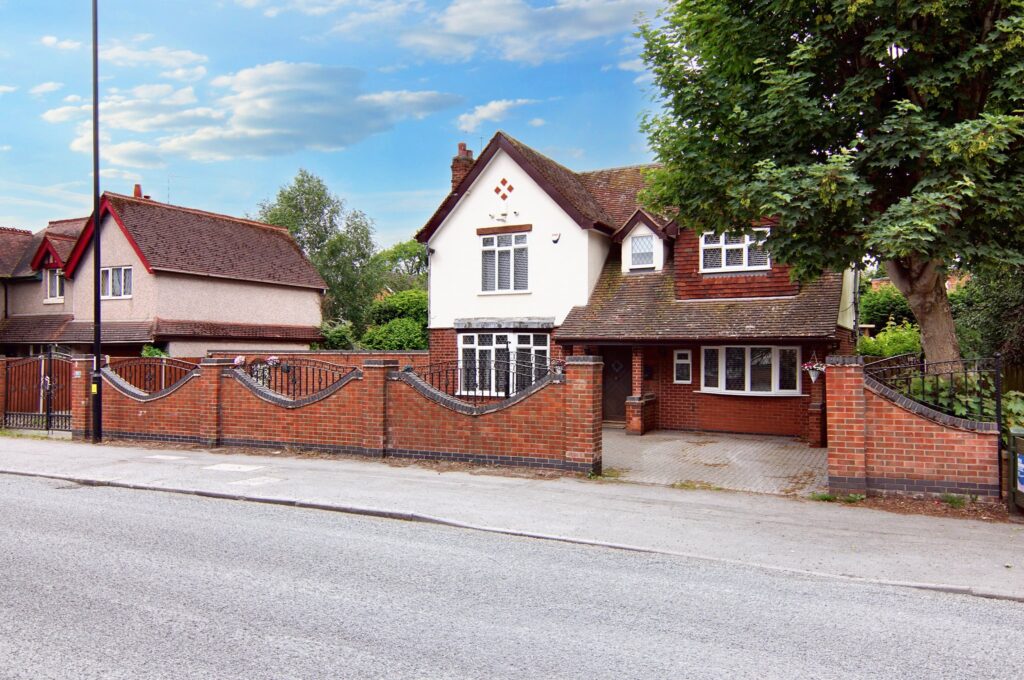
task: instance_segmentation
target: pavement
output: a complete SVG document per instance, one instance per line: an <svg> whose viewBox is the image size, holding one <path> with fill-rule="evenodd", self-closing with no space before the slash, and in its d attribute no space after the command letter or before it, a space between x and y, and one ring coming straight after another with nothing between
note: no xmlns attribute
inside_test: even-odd
<svg viewBox="0 0 1024 680"><path fill-rule="evenodd" d="M805 495L827 489L827 449L815 448L789 437L674 431L653 431L640 436L627 435L623 428L604 428L603 464L619 472L623 480L652 484L681 485L788 495Z"/></svg>
<svg viewBox="0 0 1024 680"><path fill-rule="evenodd" d="M464 472L442 472L418 466L394 466L378 461L228 454L216 452L78 443L25 438L1 438L0 473L43 476L77 481L315 508L436 523L477 530L681 556L803 575L943 590L1024 601L1024 525L896 514L859 507L740 492L690 490L572 478L545 479Z"/></svg>
<svg viewBox="0 0 1024 680"><path fill-rule="evenodd" d="M0 614L0 677L12 679L285 678L709 678L1010 678L1024 665L1024 637L1018 603L784 573L705 560L608 549L310 510L143 491L84 486L62 481L0 476L0 566L4 594Z"/></svg>

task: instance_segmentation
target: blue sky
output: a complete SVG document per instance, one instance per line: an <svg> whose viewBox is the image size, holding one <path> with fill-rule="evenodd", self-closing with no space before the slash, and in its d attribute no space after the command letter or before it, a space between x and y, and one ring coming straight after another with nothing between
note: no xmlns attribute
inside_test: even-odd
<svg viewBox="0 0 1024 680"><path fill-rule="evenodd" d="M499 128L577 170L647 162L651 155L638 128L640 112L653 107L649 79L642 69L633 21L640 11L651 17L661 4L650 0L187 0L100 0L102 188L129 194L135 181L156 199L233 215L251 214L302 166L322 177L351 207L365 211L377 224L378 240L383 246L410 237L443 199L449 183L449 163L460 140L476 151ZM38 230L49 220L87 214L91 206L90 57L90 0L0 0L0 225Z"/></svg>

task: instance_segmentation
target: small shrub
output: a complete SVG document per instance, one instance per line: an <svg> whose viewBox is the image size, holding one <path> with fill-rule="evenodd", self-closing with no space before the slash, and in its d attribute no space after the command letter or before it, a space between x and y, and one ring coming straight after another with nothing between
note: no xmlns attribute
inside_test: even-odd
<svg viewBox="0 0 1024 680"><path fill-rule="evenodd" d="M159 348L149 344L145 344L142 349L141 354L142 357L151 358L161 358L170 356L167 352Z"/></svg>
<svg viewBox="0 0 1024 680"><path fill-rule="evenodd" d="M346 350L355 349L357 345L355 341L354 333L352 323L345 321L325 321L321 326L320 331L324 338L324 343L313 344L313 349L321 349Z"/></svg>
<svg viewBox="0 0 1024 680"><path fill-rule="evenodd" d="M890 284L882 286L876 290L868 290L862 294L860 302L860 322L866 324L873 324L876 330L884 328L890 320L899 323L905 322L913 323L915 318L906 299L895 286Z"/></svg>
<svg viewBox="0 0 1024 680"><path fill-rule="evenodd" d="M829 493L825 492L815 492L808 495L811 500L823 502L835 502L837 498L834 494Z"/></svg>
<svg viewBox="0 0 1024 680"><path fill-rule="evenodd" d="M864 501L867 497L863 494L851 493L844 496L839 499L844 503L849 504L855 504Z"/></svg>
<svg viewBox="0 0 1024 680"><path fill-rule="evenodd" d="M952 508L957 509L965 507L966 503L966 499L963 497L956 494L948 493L943 493L940 497L941 500Z"/></svg>
<svg viewBox="0 0 1024 680"><path fill-rule="evenodd" d="M392 294L371 303L369 316L373 325L383 325L394 319L401 318L411 318L426 327L428 310L428 298L426 290L410 289Z"/></svg>
<svg viewBox="0 0 1024 680"><path fill-rule="evenodd" d="M884 329L873 338L861 336L858 340L857 349L858 353L862 355L888 357L906 354L920 354L922 350L919 326L906 321L897 324L891 317Z"/></svg>
<svg viewBox="0 0 1024 680"><path fill-rule="evenodd" d="M415 350L428 348L428 341L424 327L414 319L406 317L392 319L383 325L371 327L364 335L362 339L362 345L370 349L387 350Z"/></svg>

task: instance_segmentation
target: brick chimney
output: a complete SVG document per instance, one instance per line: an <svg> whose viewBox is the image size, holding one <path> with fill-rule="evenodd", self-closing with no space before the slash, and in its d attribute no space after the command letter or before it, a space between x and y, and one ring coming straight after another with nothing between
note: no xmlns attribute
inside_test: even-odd
<svg viewBox="0 0 1024 680"><path fill-rule="evenodd" d="M461 141L458 145L457 155L453 158L451 166L452 178L452 190L454 191L459 184L469 173L474 163L473 152L467 148L467 144Z"/></svg>
<svg viewBox="0 0 1024 680"><path fill-rule="evenodd" d="M141 186L141 184L136 183L134 186L133 196L136 198L142 198L143 196Z"/></svg>

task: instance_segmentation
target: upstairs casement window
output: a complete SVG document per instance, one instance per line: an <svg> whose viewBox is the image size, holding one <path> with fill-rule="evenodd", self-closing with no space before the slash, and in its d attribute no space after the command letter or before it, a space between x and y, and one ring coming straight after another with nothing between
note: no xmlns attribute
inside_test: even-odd
<svg viewBox="0 0 1024 680"><path fill-rule="evenodd" d="M64 301L65 281L64 275L62 269L45 269L45 278L46 296L44 301L48 303L58 303Z"/></svg>
<svg viewBox="0 0 1024 680"><path fill-rule="evenodd" d="M761 228L754 230L753 234L724 234L704 233L700 240L700 271L707 273L766 270L771 268L768 254L763 245L770 230Z"/></svg>
<svg viewBox="0 0 1024 680"><path fill-rule="evenodd" d="M800 349L796 347L755 346L702 347L702 391L733 394L786 396L800 394Z"/></svg>
<svg viewBox="0 0 1024 680"><path fill-rule="evenodd" d="M509 396L525 389L548 374L550 367L550 336L545 333L520 333L508 331L479 333L463 333L458 336L459 354L459 395Z"/></svg>
<svg viewBox="0 0 1024 680"><path fill-rule="evenodd" d="M528 256L528 233L508 234L486 235L481 238L481 292L525 292L529 290L528 275L529 271Z"/></svg>
<svg viewBox="0 0 1024 680"><path fill-rule="evenodd" d="M132 297L132 268L130 267L110 267L101 269L100 288L102 299L124 299Z"/></svg>
<svg viewBox="0 0 1024 680"><path fill-rule="evenodd" d="M630 238L630 268L634 270L655 269L654 249L655 247L655 236L648 234L646 235L635 235Z"/></svg>

